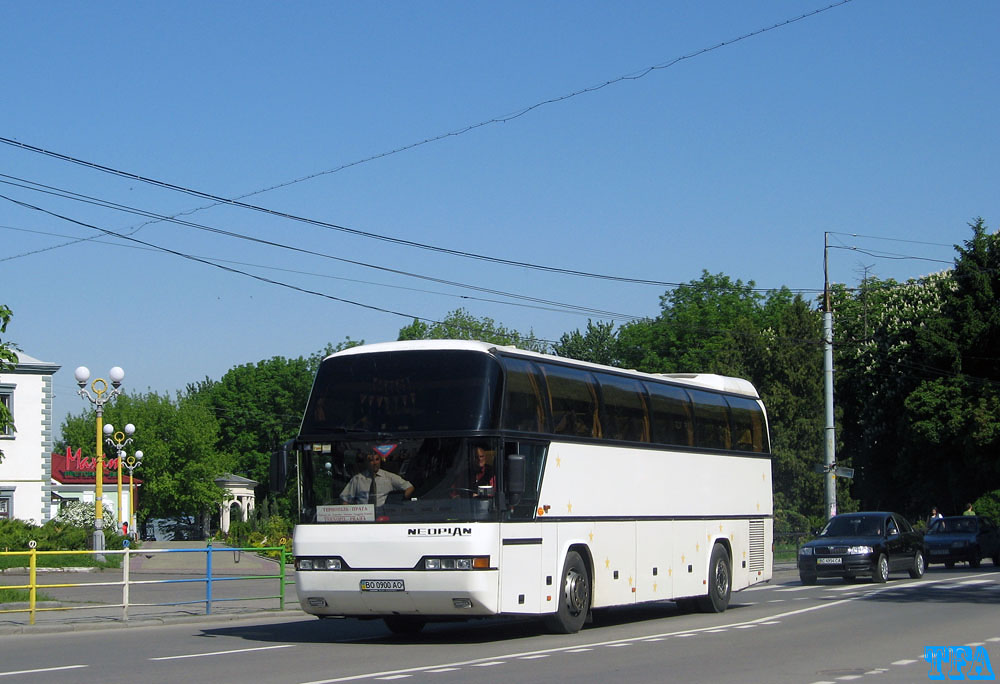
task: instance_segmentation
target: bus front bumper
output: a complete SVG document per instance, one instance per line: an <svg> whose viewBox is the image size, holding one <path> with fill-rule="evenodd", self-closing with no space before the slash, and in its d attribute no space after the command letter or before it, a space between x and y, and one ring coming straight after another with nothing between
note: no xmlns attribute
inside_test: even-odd
<svg viewBox="0 0 1000 684"><path fill-rule="evenodd" d="M392 615L416 615L457 619L493 615L499 613L499 573L495 570L458 571L450 570L428 571L412 571L374 570L370 571L336 570L308 571L299 570L296 574L296 590L301 608L307 613L324 616L369 617Z"/></svg>

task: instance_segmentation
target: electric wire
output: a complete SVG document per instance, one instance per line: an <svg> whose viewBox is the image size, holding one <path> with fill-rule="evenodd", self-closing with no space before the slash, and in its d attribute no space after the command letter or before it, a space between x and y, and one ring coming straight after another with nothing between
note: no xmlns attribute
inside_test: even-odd
<svg viewBox="0 0 1000 684"><path fill-rule="evenodd" d="M440 284L556 307L597 316L624 319L637 319L642 317L561 302L488 288L376 265L251 236L193 222L160 215L146 210L87 196L34 182L16 178L5 174L0 174L0 178L15 178L18 182L0 179L0 183L28 190L147 217L155 217L164 221L199 230L269 246L402 276L410 277ZM126 239L129 235L121 233L113 233L117 238ZM153 247L157 249L163 249L158 246Z"/></svg>
<svg viewBox="0 0 1000 684"><path fill-rule="evenodd" d="M519 118L539 108L598 91L621 82L638 80L656 71L667 69L677 64L826 12L846 4L853 0L840 0L832 4L684 55L598 84L532 104L506 115L493 118L363 159L246 194L234 199L224 197L83 160L8 138L0 137L2 143L92 169L208 200L211 204L191 210L190 213L213 206L228 205L373 239L465 258L487 261L500 264L575 276L672 288L686 287L690 284L633 278L589 272L500 258L382 235L327 222L291 214L243 202L243 198L301 182L448 138L458 136L489 125L508 122Z"/></svg>

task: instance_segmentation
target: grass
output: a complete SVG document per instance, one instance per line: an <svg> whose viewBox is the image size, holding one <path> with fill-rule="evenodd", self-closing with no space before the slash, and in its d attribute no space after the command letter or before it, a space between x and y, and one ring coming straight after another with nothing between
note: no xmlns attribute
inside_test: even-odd
<svg viewBox="0 0 1000 684"><path fill-rule="evenodd" d="M89 567L104 568L121 568L122 555L118 554L105 555L105 562L99 562L93 554L38 554L36 558L36 567L43 568ZM15 568L25 568L29 566L29 557L27 553L0 556L0 570Z"/></svg>
<svg viewBox="0 0 1000 684"><path fill-rule="evenodd" d="M0 588L0 604L9 603L30 602L30 597L29 590L19 589L10 589ZM54 599L41 592L36 592L36 601L50 601Z"/></svg>

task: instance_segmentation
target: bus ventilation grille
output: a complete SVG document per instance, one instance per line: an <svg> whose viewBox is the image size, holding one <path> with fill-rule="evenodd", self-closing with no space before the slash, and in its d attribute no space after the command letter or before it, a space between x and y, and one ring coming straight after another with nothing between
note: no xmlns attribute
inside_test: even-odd
<svg viewBox="0 0 1000 684"><path fill-rule="evenodd" d="M765 567L765 525L763 520L749 520L749 549L748 570L752 572L764 571Z"/></svg>

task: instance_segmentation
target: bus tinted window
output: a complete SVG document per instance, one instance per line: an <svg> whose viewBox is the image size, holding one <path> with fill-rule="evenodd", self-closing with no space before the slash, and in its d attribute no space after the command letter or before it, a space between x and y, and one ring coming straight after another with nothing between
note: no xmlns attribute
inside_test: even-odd
<svg viewBox="0 0 1000 684"><path fill-rule="evenodd" d="M330 357L321 364L303 420L301 435L316 436L362 432L405 432L497 429L498 425L502 373L496 360L484 354L435 350L431 351L384 352Z"/></svg>
<svg viewBox="0 0 1000 684"><path fill-rule="evenodd" d="M690 392L695 408L695 446L706 448L728 449L732 446L728 407L724 396L691 388Z"/></svg>
<svg viewBox="0 0 1000 684"><path fill-rule="evenodd" d="M552 421L552 430L554 434L568 435L584 437L601 437L602 433L599 419L596 382L592 374L587 371L554 365L547 365L542 368L547 383Z"/></svg>
<svg viewBox="0 0 1000 684"><path fill-rule="evenodd" d="M599 374L598 378L600 385L603 402L602 422L603 436L607 439L649 442L650 427L643 386L638 380L606 374Z"/></svg>
<svg viewBox="0 0 1000 684"><path fill-rule="evenodd" d="M504 361L507 372L506 383L507 382L504 412L504 429L528 432L542 432L546 430L545 412L542 391L543 380L534 363L526 360L508 358Z"/></svg>
<svg viewBox="0 0 1000 684"><path fill-rule="evenodd" d="M645 383L650 396L652 413L652 438L654 442L673 445L690 446L694 444L694 433L692 409L690 399L685 389L676 386Z"/></svg>
<svg viewBox="0 0 1000 684"><path fill-rule="evenodd" d="M759 404L755 401L747 398L729 396L725 397L730 407L734 437L733 448L739 450L760 453L768 451L770 447L767 443L764 416Z"/></svg>

